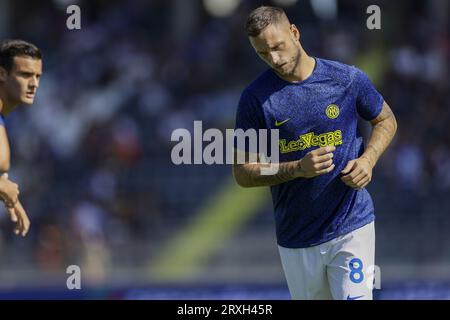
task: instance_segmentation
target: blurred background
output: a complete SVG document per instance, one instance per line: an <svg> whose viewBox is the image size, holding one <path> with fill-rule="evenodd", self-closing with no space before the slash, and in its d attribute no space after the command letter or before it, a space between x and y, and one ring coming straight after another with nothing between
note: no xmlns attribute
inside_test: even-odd
<svg viewBox="0 0 450 320"><path fill-rule="evenodd" d="M376 262L381 270L381 290L374 291L376 299L450 299L450 185L449 2L445 0L362 1L358 0L300 0L256 1L244 0L50 1L0 0L0 39L19 38L35 43L44 52L44 73L36 102L32 107L21 107L5 120L12 149L12 169L9 175L21 185L21 199L31 219L31 231L25 239L16 237L2 207L0 237L0 298L20 298L217 299L290 299L276 246L272 206L267 188L242 189L233 182L230 165L173 165L170 158L172 130L179 128L193 128L193 120L203 120L203 128L233 128L237 102L244 87L266 68L253 51L243 31L246 14L261 4L282 6L300 30L303 47L311 55L355 65L366 72L396 114L399 128L396 138L375 169L373 182L368 186L376 207ZM72 3L81 7L81 30L68 31L66 9ZM82 290L68 290L66 268L70 265L81 266ZM376 3L381 9L381 30L368 30L366 7ZM363 123L361 129L367 134L370 128Z"/></svg>

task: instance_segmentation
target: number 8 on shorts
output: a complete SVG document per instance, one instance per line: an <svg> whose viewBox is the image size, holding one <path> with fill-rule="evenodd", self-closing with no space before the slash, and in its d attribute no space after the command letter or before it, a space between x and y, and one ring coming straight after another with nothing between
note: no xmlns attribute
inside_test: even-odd
<svg viewBox="0 0 450 320"><path fill-rule="evenodd" d="M363 269L363 265L362 261L358 258L353 258L349 263L350 272L349 276L351 281L354 283L361 283L364 279Z"/></svg>

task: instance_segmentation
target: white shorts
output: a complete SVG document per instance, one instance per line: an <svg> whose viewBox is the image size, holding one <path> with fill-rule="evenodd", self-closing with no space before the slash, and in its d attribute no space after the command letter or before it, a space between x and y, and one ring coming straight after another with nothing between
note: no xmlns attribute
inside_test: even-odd
<svg viewBox="0 0 450 320"><path fill-rule="evenodd" d="M284 272L292 299L308 300L313 299L326 300L330 299L341 300L372 300L373 281L374 277L375 243L375 234L374 221L363 227L319 245L306 248L287 248L278 246Z"/></svg>

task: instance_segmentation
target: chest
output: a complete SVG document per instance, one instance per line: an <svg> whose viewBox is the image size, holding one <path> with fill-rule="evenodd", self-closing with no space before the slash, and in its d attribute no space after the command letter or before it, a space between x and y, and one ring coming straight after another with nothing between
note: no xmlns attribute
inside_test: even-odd
<svg viewBox="0 0 450 320"><path fill-rule="evenodd" d="M270 96L263 104L263 110L267 128L279 130L280 138L292 139L300 135L309 133L322 134L351 126L357 121L355 99L346 88L335 85L312 84L304 87L289 86Z"/></svg>

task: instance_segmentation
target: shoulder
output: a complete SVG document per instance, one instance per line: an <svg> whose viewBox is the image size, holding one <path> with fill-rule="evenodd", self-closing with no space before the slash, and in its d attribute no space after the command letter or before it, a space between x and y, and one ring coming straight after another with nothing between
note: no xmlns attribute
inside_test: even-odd
<svg viewBox="0 0 450 320"><path fill-rule="evenodd" d="M267 69L267 70L258 75L242 92L242 96L251 96L256 97L260 96L265 93L270 89L273 84L273 73L271 69Z"/></svg>
<svg viewBox="0 0 450 320"><path fill-rule="evenodd" d="M347 86L351 85L356 78L359 72L361 72L359 69L352 65L349 65L341 62L330 60L325 59L317 58L319 64L321 64L320 73L325 76L334 80L340 84L347 87Z"/></svg>

